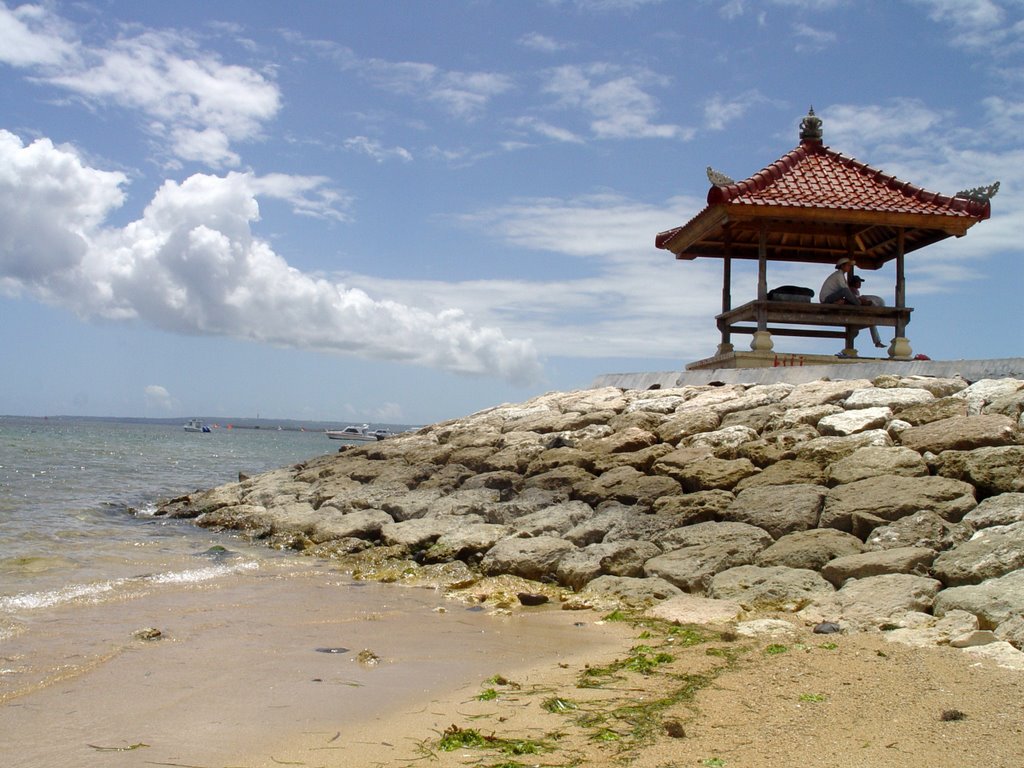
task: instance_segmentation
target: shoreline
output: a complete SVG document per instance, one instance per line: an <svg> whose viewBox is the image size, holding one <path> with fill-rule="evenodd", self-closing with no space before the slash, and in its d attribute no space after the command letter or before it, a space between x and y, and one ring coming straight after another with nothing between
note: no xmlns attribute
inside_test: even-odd
<svg viewBox="0 0 1024 768"><path fill-rule="evenodd" d="M175 589L142 600L113 602L90 607L91 627L75 627L74 606L64 607L45 620L61 633L99 634L91 647L106 646L88 658L72 653L67 676L7 700L0 708L0 749L7 765L58 768L108 766L114 755L118 766L178 765L209 766L279 764L277 750L311 733L350 737L366 723L389 722L393 713L459 689L472 689L494 674L507 674L542 660L552 664L610 650L616 645L615 634L593 626L596 614L581 615L542 608L495 616L445 597L436 590L353 581L323 562L297 560L289 564L278 562L261 572L237 574L221 582ZM161 630L160 639L146 641L131 636L145 626ZM18 645L5 643L5 657L17 655ZM358 661L365 650L372 663Z"/></svg>

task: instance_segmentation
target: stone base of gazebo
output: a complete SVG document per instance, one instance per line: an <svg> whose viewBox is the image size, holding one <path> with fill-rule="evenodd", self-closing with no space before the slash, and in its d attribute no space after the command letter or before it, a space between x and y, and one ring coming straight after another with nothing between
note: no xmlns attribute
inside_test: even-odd
<svg viewBox="0 0 1024 768"><path fill-rule="evenodd" d="M737 351L733 350L687 364L685 370L791 367L866 363L875 363L892 360L892 357L877 357L843 356L801 353L787 353L775 351Z"/></svg>

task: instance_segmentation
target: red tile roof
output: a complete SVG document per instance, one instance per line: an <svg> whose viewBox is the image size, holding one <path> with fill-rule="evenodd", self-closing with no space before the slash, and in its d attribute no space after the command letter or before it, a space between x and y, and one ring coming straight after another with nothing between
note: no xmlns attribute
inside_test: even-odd
<svg viewBox="0 0 1024 768"><path fill-rule="evenodd" d="M657 234L654 245L674 252L677 258L716 257L759 258L758 231L764 230L771 260L827 263L842 255L854 257L860 267L875 269L902 252L910 252L952 236L962 236L973 224L990 217L990 197L999 185L979 190L979 197L962 194L948 196L923 189L822 145L819 120L811 112L801 125L801 144L773 163L745 180L736 182L709 171L714 182L707 195L708 205L685 225Z"/></svg>
<svg viewBox="0 0 1024 768"><path fill-rule="evenodd" d="M805 140L796 148L746 180L723 186L712 186L708 194L708 204L729 203L735 205L767 205L903 213L935 214L982 219L989 216L989 203L966 198L946 196L920 188L835 151L814 140Z"/></svg>

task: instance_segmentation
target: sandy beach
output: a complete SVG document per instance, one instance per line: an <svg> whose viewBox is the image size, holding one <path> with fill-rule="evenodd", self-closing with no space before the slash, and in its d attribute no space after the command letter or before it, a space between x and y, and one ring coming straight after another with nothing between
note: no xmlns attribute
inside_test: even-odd
<svg viewBox="0 0 1024 768"><path fill-rule="evenodd" d="M139 613L131 601L103 606L104 637L67 664L67 677L9 697L0 710L0 749L11 766L179 766L267 768L274 766L514 766L633 765L645 768L784 765L827 766L1015 767L1024 764L1024 675L953 648L916 649L886 641L883 633L817 636L788 616L790 634L745 636L727 628L674 627L661 622L614 621L597 612L515 607L507 613L445 597L433 589L353 582L323 562L238 575L229 582L171 592ZM161 628L162 638L146 641L131 637L134 630L149 626Z"/></svg>
<svg viewBox="0 0 1024 768"><path fill-rule="evenodd" d="M311 739L316 745L359 746L374 727L460 689L473 688L496 674L510 674L537 664L567 663L610 652L622 634L593 624L600 617L541 608L495 617L487 609L448 599L433 589L355 582L317 561L279 559L254 572L242 572L214 584L188 585L139 600L124 600L91 607L88 626L77 622L74 605L51 614L26 637L7 638L4 645L5 689L0 705L0 749L5 765L32 767L183 765L197 766L276 765L287 746ZM11 679L28 653L34 662L51 653L48 667L59 671L47 680ZM147 641L133 636L139 629L159 628L161 638ZM402 744L401 731L388 727L391 742ZM316 765L339 756L334 752L316 758Z"/></svg>

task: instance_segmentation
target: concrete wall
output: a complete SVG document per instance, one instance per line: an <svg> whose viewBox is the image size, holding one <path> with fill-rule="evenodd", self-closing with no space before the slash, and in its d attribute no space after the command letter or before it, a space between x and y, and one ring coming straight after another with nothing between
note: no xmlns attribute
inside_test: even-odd
<svg viewBox="0 0 1024 768"><path fill-rule="evenodd" d="M871 379L884 374L945 378L959 376L969 381L991 378L1011 377L1024 379L1024 358L1003 358L984 360L929 361L875 361L852 364L762 368L740 368L686 371L647 372L603 374L594 380L592 387L614 386L629 389L667 388L707 384L713 382L755 384L786 382L796 384L826 378L834 380L861 378Z"/></svg>

